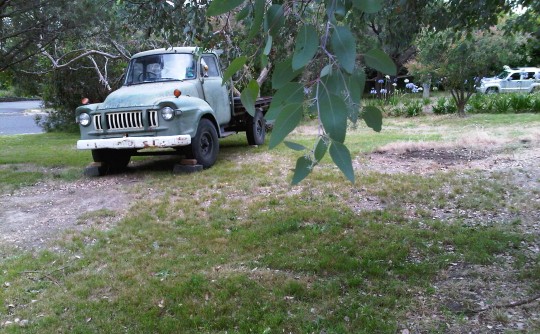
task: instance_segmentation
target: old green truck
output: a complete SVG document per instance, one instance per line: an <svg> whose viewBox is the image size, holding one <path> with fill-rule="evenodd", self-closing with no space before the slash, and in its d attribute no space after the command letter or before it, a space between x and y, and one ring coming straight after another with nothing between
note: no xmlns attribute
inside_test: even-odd
<svg viewBox="0 0 540 334"><path fill-rule="evenodd" d="M264 116L271 102L271 97L261 97L256 99L254 115L250 115L243 106L239 97L234 96L232 82L223 83L223 76L217 52L199 52L195 47L177 47L146 51L135 54L130 60L122 87L108 95L103 102L90 104L83 98L83 104L76 109L76 121L80 127L81 139L76 143L79 150L91 150L94 161L112 169L120 169L125 168L133 155L178 154L183 155L206 168L211 167L216 161L219 149L219 138L245 131L249 145L260 145L265 141L266 125Z"/></svg>

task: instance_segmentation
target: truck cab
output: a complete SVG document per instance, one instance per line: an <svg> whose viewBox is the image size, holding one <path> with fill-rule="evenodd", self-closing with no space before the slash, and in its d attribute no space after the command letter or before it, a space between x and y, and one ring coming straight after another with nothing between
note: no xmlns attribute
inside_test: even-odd
<svg viewBox="0 0 540 334"><path fill-rule="evenodd" d="M480 84L477 88L477 91L481 93L491 94L496 93L531 93L536 90L540 90L540 68L530 67L511 68L507 67L500 74L495 77L481 79Z"/></svg>
<svg viewBox="0 0 540 334"><path fill-rule="evenodd" d="M133 155L145 155L145 149L154 148L151 154L156 154L156 149L165 149L162 154L182 153L207 169L215 163L219 149L218 139L234 133L245 131L250 144L259 145L265 141L265 125L264 116L272 98L258 98L256 105L256 112L253 116L246 112L238 98L233 97L231 82L224 85L218 55L213 52L198 53L198 49L193 47L158 49L137 53L131 58L122 87L111 93L102 103L84 104L76 109L76 120L81 130L81 138L77 143L77 148L83 150L91 150L94 161L119 170L126 166Z"/></svg>

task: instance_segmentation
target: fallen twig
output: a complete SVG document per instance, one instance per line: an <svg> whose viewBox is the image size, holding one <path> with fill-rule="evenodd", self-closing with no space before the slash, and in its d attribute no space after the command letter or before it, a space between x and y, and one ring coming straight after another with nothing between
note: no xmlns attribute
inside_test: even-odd
<svg viewBox="0 0 540 334"><path fill-rule="evenodd" d="M491 305L484 308L473 310L468 310L467 313L478 313L486 311L491 309L504 308L511 308L520 306L531 303L539 299L540 299L540 293L539 293L529 298L515 302L510 303L506 304L495 305Z"/></svg>

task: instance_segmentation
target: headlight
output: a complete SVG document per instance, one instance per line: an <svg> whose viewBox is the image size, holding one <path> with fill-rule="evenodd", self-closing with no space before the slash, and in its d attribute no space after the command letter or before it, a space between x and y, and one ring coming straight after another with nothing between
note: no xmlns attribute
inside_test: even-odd
<svg viewBox="0 0 540 334"><path fill-rule="evenodd" d="M168 107L165 107L161 109L161 114L164 120L171 120L174 116L174 111L172 108Z"/></svg>
<svg viewBox="0 0 540 334"><path fill-rule="evenodd" d="M83 126L88 126L90 123L91 118L90 118L89 114L85 113L81 113L79 116L79 124L81 124Z"/></svg>

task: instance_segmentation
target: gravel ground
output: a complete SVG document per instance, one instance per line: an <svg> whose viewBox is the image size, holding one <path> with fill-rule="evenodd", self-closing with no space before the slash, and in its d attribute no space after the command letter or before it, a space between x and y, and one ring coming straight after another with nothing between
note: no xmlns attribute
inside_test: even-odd
<svg viewBox="0 0 540 334"><path fill-rule="evenodd" d="M442 271L432 285L432 293L418 292L415 304L401 324L400 334L420 333L540 333L540 318L539 291L535 291L531 282L521 278L510 254L501 254L498 263L483 266L464 263L451 263L446 270ZM0 248L32 250L54 247L54 242L65 231L78 231L89 228L108 229L123 218L136 198L134 187L142 181L140 174L127 173L95 178L84 178L74 182L49 181L20 189L9 194L0 194L1 209L0 214ZM360 171L376 171L390 174L397 173L412 173L426 175L436 172L478 170L487 177L494 173L504 173L508 180L526 192L531 203L540 203L540 136L510 142L511 151L508 142L486 146L443 144L430 144L423 147L406 144L380 149L376 152L358 157L354 161ZM519 246L527 251L528 262L539 258L540 248L540 212L524 212L519 215L521 232L531 235L533 241ZM450 221L468 216L470 224L492 220L497 221L513 218L504 210L488 213L462 212L455 208L450 207L443 209L433 209L433 217ZM380 209L381 203L375 198L368 197L360 206L361 210Z"/></svg>

